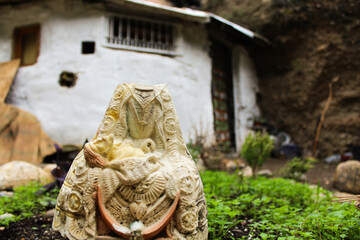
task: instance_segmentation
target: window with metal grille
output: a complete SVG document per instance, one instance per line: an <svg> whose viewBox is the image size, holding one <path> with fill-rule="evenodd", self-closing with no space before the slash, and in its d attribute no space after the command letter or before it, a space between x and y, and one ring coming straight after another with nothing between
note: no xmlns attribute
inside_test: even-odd
<svg viewBox="0 0 360 240"><path fill-rule="evenodd" d="M173 37L173 33L174 29L173 25L158 22L132 18L130 17L126 17L112 16L109 20L109 31L107 39L107 43L110 47L119 48L142 51L149 52L153 52L163 54L174 54L175 49Z"/></svg>

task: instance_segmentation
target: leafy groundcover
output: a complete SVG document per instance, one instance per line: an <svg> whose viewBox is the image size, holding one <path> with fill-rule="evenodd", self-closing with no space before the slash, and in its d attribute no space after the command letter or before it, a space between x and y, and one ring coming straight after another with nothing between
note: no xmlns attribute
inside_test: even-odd
<svg viewBox="0 0 360 240"><path fill-rule="evenodd" d="M335 203L331 201L331 193L317 186L313 187L290 180L279 178L269 179L258 177L257 179L247 178L222 172L208 171L201 173L208 206L209 240L224 239L276 239L280 240L303 239L360 239L360 212L350 203ZM16 217L0 221L0 226L8 226L4 231L0 231L0 240L6 229L10 231L15 223L8 225L12 221L30 222L27 220L22 220L43 212L49 208L53 208L56 201L57 191L49 194L35 194L41 187L35 183L25 187L16 188L13 198L5 197L0 197L0 214L13 213ZM33 226L29 230L34 232L39 230L43 231L42 235L45 240L44 233L50 229L50 224L39 227ZM30 235L20 235L27 239L36 239L29 237ZM16 232L10 233L15 236Z"/></svg>
<svg viewBox="0 0 360 240"><path fill-rule="evenodd" d="M275 239L279 240L302 239L360 239L360 213L352 203L340 203L332 202L331 193L319 187L298 183L292 180L277 178L272 179L262 178L252 179L221 172L205 171L202 176L208 207L209 239Z"/></svg>
<svg viewBox="0 0 360 240"><path fill-rule="evenodd" d="M7 213L13 214L13 217L5 218L0 221L0 226L8 226L10 222L21 221L19 220L27 219L37 214L41 213L45 213L45 211L54 207L56 203L56 198L59 191L58 190L54 190L49 193L41 193L42 191L41 184L34 182L26 186L18 187L14 189L14 195L11 197L0 197L0 215Z"/></svg>

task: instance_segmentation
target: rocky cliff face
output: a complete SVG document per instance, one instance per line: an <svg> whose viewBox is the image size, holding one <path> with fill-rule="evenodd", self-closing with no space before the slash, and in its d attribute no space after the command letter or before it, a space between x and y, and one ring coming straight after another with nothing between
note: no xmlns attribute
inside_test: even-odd
<svg viewBox="0 0 360 240"><path fill-rule="evenodd" d="M257 48L252 51L259 75L261 91L259 101L263 116L277 128L287 132L292 136L293 140L305 150L311 151L320 116L328 99L330 82L337 79L332 88L333 95L320 134L318 149L320 157L349 150L349 145L360 145L360 1L352 0L219 0L209 1L202 6L207 9L260 33L271 41L271 45L261 48Z"/></svg>

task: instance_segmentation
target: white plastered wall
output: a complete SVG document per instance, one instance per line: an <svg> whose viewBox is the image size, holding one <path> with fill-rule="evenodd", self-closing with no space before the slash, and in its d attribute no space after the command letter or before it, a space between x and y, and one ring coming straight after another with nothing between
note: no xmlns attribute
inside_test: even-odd
<svg viewBox="0 0 360 240"><path fill-rule="evenodd" d="M254 118L260 116L260 111L257 105L256 100L256 94L258 91L258 78L253 63L246 50L243 47L239 46L233 49L233 74L234 92L235 122L236 148L237 152L239 152L244 141L246 137L251 131L251 126L252 128Z"/></svg>
<svg viewBox="0 0 360 240"><path fill-rule="evenodd" d="M180 56L172 57L131 51L110 49L103 46L104 37L105 13L85 12L57 14L55 10L46 8L42 9L37 8L10 9L0 17L0 62L11 60L12 34L14 27L37 23L41 23L41 36L40 53L37 63L31 66L20 67L8 98L7 102L32 113L37 116L46 132L56 141L62 144L82 144L86 138L92 139L99 125L114 90L119 83L126 82L130 83L135 82L150 84L166 83L173 98L186 142L193 136L193 129L202 126L206 126L209 136L213 136L213 122L211 96L211 60L208 54L208 47L207 34L204 26L188 24L179 29L177 43ZM78 79L75 86L71 88L61 87L58 82L59 76L62 71L70 71L78 74ZM81 55L81 41L96 41L96 47L95 54Z"/></svg>

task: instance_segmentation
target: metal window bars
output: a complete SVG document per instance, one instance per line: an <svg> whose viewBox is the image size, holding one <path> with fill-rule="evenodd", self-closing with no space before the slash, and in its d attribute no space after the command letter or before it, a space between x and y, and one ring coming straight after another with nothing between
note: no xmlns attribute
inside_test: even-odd
<svg viewBox="0 0 360 240"><path fill-rule="evenodd" d="M111 47L128 49L169 54L173 53L175 49L173 38L173 25L158 22L139 19L128 17L111 16L109 20L109 34L107 38L107 42Z"/></svg>

